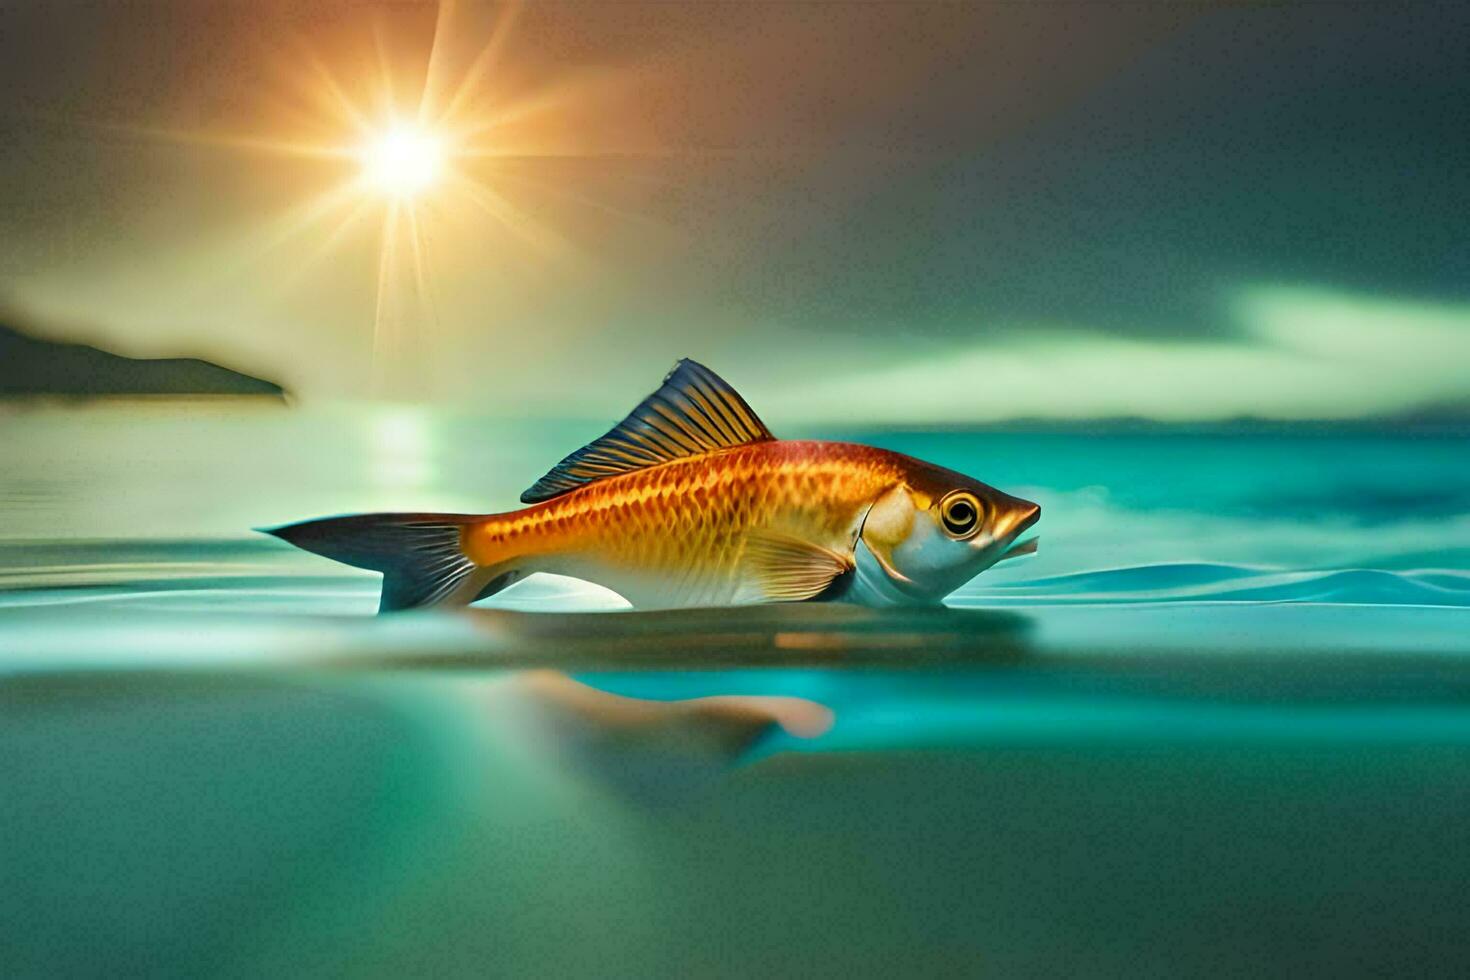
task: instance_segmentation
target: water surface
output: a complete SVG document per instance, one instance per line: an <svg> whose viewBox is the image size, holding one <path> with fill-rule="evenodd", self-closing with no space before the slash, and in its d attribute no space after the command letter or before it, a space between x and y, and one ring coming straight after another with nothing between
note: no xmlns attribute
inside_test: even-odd
<svg viewBox="0 0 1470 980"><path fill-rule="evenodd" d="M374 407L310 410L167 401L0 409L0 930L7 973L88 971L401 973L408 970L596 975L806 973L1333 973L1470 967L1462 935L1470 781L1470 454L1456 433L1228 429L1149 432L789 432L877 443L967 472L1043 504L1041 554L981 575L940 610L886 614L831 605L637 615L611 593L566 579L532 578L468 612L375 617L377 580L251 533L250 527L355 510L499 510L599 423L532 424Z"/></svg>

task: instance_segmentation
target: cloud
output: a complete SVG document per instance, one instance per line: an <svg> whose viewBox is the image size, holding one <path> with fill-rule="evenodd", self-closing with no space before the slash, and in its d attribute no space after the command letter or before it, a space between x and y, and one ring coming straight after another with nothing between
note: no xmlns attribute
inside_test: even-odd
<svg viewBox="0 0 1470 980"><path fill-rule="evenodd" d="M1101 334L1069 327L1041 325L974 347L923 360L841 377L762 400L763 411L813 418L857 418L904 422L979 422L1022 417L1061 419L1140 417L1169 421L1211 420L1245 416L1279 419L1347 419L1396 414L1470 399L1470 305L1427 304L1299 287L1255 286L1238 290L1228 307L1240 330L1234 337L1176 341Z"/></svg>

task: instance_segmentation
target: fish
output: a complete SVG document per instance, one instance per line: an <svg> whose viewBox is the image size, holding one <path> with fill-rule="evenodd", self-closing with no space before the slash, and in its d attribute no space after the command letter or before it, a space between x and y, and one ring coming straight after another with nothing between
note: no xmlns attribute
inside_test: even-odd
<svg viewBox="0 0 1470 980"><path fill-rule="evenodd" d="M606 434L567 456L521 495L522 509L487 514L385 513L346 515L258 529L309 552L383 575L379 612L469 605L537 572L569 576L607 587L638 609L738 606L765 602L842 601L871 606L934 605L996 562L1035 550L1021 535L1039 520L1040 506L951 470L895 452L856 443L777 439L735 389L698 361L679 360L658 388Z"/></svg>

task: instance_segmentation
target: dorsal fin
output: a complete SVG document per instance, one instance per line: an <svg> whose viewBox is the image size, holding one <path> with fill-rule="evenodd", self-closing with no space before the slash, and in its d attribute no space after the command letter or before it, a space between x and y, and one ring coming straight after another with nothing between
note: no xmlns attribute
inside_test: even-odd
<svg viewBox="0 0 1470 980"><path fill-rule="evenodd" d="M621 422L598 439L566 457L519 498L524 504L544 501L597 480L720 449L775 439L741 395L711 370L688 358L678 361L657 391L647 397Z"/></svg>

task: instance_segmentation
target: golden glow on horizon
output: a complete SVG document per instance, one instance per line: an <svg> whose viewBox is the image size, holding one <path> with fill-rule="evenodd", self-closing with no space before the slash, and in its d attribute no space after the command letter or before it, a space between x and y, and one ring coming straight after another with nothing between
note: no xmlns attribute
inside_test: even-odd
<svg viewBox="0 0 1470 980"><path fill-rule="evenodd" d="M372 186L387 194L402 198L411 198L435 184L443 174L446 153L443 140L437 135L410 124L395 121L386 130L370 139L362 148L361 155L364 179Z"/></svg>

